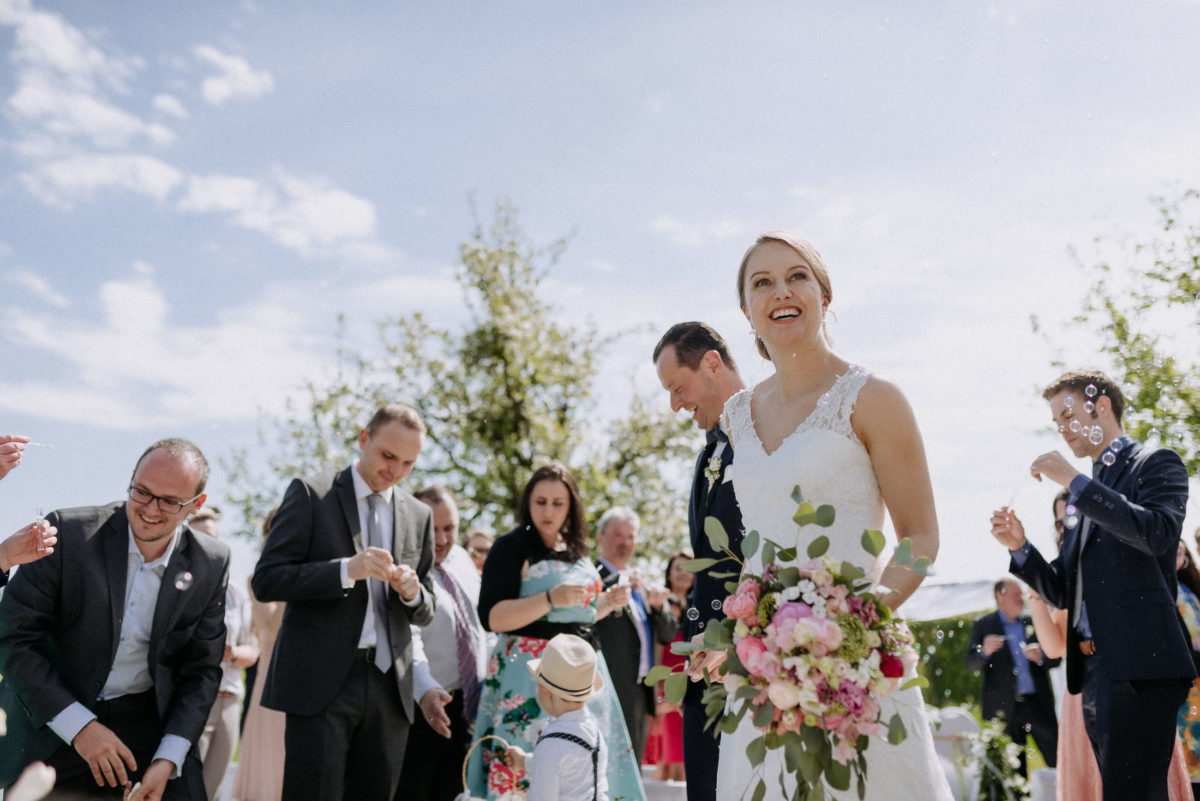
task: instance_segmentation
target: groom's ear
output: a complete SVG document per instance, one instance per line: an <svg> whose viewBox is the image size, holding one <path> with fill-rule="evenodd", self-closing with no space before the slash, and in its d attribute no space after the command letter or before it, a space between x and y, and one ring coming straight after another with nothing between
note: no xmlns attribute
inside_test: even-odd
<svg viewBox="0 0 1200 801"><path fill-rule="evenodd" d="M703 354L700 361L700 366L714 371L722 362L720 355L714 350L710 349Z"/></svg>

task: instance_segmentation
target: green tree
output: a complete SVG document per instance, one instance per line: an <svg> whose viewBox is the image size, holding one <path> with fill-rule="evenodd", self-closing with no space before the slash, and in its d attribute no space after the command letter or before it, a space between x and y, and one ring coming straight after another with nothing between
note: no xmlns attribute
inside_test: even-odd
<svg viewBox="0 0 1200 801"><path fill-rule="evenodd" d="M468 313L460 330L436 328L420 313L380 321L377 348L364 354L339 346L336 373L328 380L310 382L280 417L261 420L258 433L272 475L281 479L345 466L355 453L357 432L378 405L399 400L418 409L429 429L417 473L407 484L443 483L457 494L465 521L503 531L512 524L523 486L535 468L549 460L563 461L575 472L592 520L615 503L632 506L643 518L644 550L661 554L674 549L687 536L683 513L686 491L669 478L695 453L686 423L671 416L663 403L655 404L633 391L629 415L603 426L596 421L595 386L599 359L615 340L601 336L593 324L577 326L560 323L540 291L544 277L566 248L563 239L539 248L526 240L511 206L499 202L490 226L479 225L460 248L457 275ZM279 483L255 474L244 451L230 457L231 498L249 521L260 519L277 499L270 492Z"/></svg>
<svg viewBox="0 0 1200 801"><path fill-rule="evenodd" d="M1126 392L1130 407L1124 419L1126 429L1136 440L1157 439L1181 453L1192 475L1200 468L1200 354L1200 191L1190 190L1173 200L1158 199L1159 231L1152 240L1120 248L1121 261L1102 260L1091 267L1096 274L1077 322L1098 331L1100 352L1112 363L1115 378Z"/></svg>

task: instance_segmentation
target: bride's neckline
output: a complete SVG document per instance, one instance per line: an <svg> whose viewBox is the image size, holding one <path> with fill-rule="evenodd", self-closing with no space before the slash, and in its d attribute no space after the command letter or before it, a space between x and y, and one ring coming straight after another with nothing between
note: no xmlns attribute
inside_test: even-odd
<svg viewBox="0 0 1200 801"><path fill-rule="evenodd" d="M832 394L846 378L856 371L856 365L850 364L844 372L836 376L832 384L821 394L811 410L803 417L789 433L782 437L773 449L768 449L759 432L757 423L754 418L753 399L758 386L748 389L747 413L749 424L749 429L762 452L768 457L772 456L776 453L790 440L803 430L807 428L814 415L828 403Z"/></svg>

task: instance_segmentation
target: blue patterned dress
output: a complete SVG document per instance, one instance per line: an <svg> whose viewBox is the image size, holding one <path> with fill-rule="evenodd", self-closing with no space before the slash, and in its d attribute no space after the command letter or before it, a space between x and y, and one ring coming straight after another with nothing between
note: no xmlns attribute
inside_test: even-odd
<svg viewBox="0 0 1200 801"><path fill-rule="evenodd" d="M536 685L527 667L529 660L540 657L548 639L501 632L490 658L480 697L474 738L496 735L530 753L541 731L549 720L538 705ZM588 709L602 729L608 748L607 777L610 801L644 801L645 793L622 714L603 655L597 653L597 667L604 679L604 689L588 701ZM552 609L538 624L594 624L601 582L595 566L586 559L570 562L545 559L531 563L521 581L519 597L536 596L562 583L586 584L596 589L586 605ZM528 788L524 774L515 775L503 765L501 744L487 739L472 750L468 772L468 781L472 796L493 799Z"/></svg>

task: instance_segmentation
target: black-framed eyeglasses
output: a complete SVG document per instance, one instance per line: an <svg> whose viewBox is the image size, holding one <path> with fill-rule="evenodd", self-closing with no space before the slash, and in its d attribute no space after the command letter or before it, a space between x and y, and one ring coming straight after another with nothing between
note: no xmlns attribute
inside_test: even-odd
<svg viewBox="0 0 1200 801"><path fill-rule="evenodd" d="M180 514L184 508L198 500L204 493L199 493L194 497L186 501L180 501L155 495L136 485L131 485L128 490L128 497L139 504L148 505L153 502L157 501L159 510L167 514L174 515Z"/></svg>

